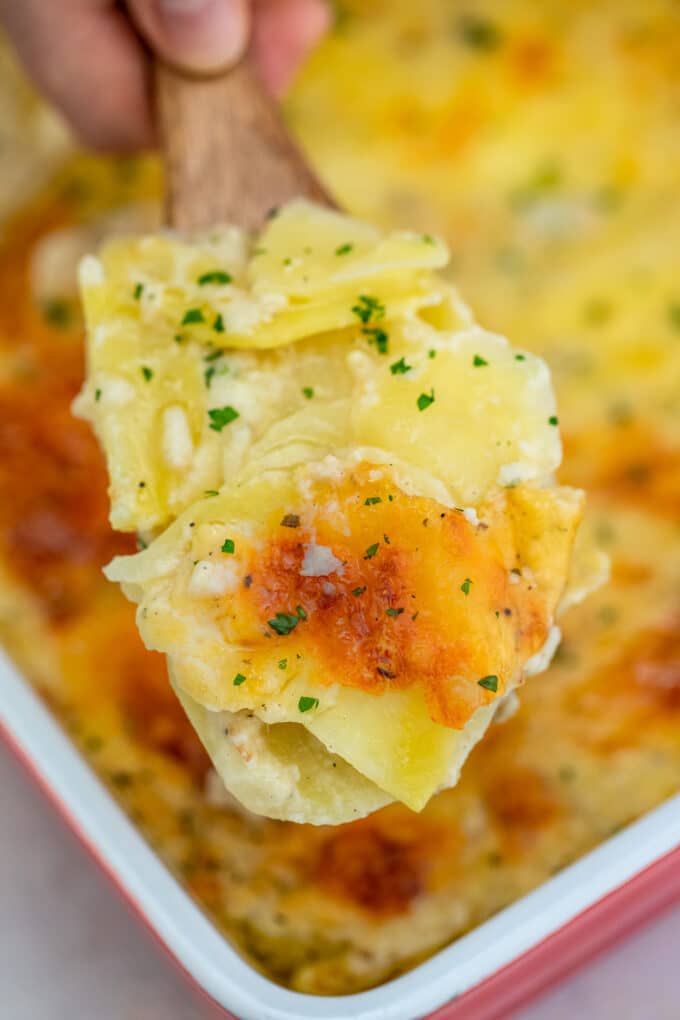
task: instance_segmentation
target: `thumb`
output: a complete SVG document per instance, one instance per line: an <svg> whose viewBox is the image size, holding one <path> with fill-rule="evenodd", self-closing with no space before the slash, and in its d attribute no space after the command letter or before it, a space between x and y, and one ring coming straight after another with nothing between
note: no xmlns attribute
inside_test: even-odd
<svg viewBox="0 0 680 1020"><path fill-rule="evenodd" d="M246 48L249 30L249 0L128 0L128 7L140 31L153 51L167 61L186 70L198 72L216 71L237 61Z"/></svg>

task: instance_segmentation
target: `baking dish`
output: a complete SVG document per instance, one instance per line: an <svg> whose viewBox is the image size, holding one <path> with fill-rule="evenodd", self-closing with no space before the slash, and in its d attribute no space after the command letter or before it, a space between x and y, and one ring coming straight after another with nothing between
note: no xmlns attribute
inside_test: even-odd
<svg viewBox="0 0 680 1020"><path fill-rule="evenodd" d="M333 998L296 993L277 986L244 961L191 900L101 784L35 694L7 658L0 653L0 729L88 849L186 974L226 1012L243 1020L413 1020L430 1015L442 1020L491 1020L541 988L680 895L680 794L623 830L517 902L408 973L369 991Z"/></svg>

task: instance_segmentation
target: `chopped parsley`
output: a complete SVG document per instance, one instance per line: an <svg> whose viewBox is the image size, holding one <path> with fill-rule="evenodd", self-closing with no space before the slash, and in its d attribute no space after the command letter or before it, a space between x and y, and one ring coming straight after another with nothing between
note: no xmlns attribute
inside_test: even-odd
<svg viewBox="0 0 680 1020"><path fill-rule="evenodd" d="M586 303L584 310L584 317L587 323L595 326L604 324L611 318L612 310L611 304L607 300L600 298L594 298Z"/></svg>
<svg viewBox="0 0 680 1020"><path fill-rule="evenodd" d="M428 358L433 360L436 356L436 352L437 353L435 349L430 349L428 352Z"/></svg>
<svg viewBox="0 0 680 1020"><path fill-rule="evenodd" d="M352 589L351 594L356 597L361 596L367 590L367 586L363 586Z"/></svg>
<svg viewBox="0 0 680 1020"><path fill-rule="evenodd" d="M314 388L307 386L302 388L302 392L305 398L309 400L314 397Z"/></svg>
<svg viewBox="0 0 680 1020"><path fill-rule="evenodd" d="M202 311L200 308L191 308L186 311L180 325L185 325L206 322Z"/></svg>
<svg viewBox="0 0 680 1020"><path fill-rule="evenodd" d="M222 356L223 352L221 348L216 348L204 356L204 361L211 362L218 359Z"/></svg>
<svg viewBox="0 0 680 1020"><path fill-rule="evenodd" d="M214 271L207 272L198 277L198 285L203 286L209 284L228 284L232 282L232 276L228 273L221 270L212 270Z"/></svg>
<svg viewBox="0 0 680 1020"><path fill-rule="evenodd" d="M209 489L211 490L205 490L204 493L204 497L215 497L219 495L219 491L217 490Z"/></svg>
<svg viewBox="0 0 680 1020"><path fill-rule="evenodd" d="M498 688L498 677L495 675L489 675L478 680L478 684L482 687L493 692L497 692Z"/></svg>
<svg viewBox="0 0 680 1020"><path fill-rule="evenodd" d="M341 256L350 253L354 247L352 243L345 243L335 248L335 256Z"/></svg>
<svg viewBox="0 0 680 1020"><path fill-rule="evenodd" d="M496 48L501 40L501 35L499 30L493 22L474 14L467 14L461 18L458 24L459 33L463 42L471 48L487 52Z"/></svg>
<svg viewBox="0 0 680 1020"><path fill-rule="evenodd" d="M234 676L233 683L234 686L239 686L245 682L246 682L246 676L241 673L238 673Z"/></svg>
<svg viewBox="0 0 680 1020"><path fill-rule="evenodd" d="M469 595L470 590L473 582L470 578L466 578L462 584L461 583L460 589L466 596Z"/></svg>
<svg viewBox="0 0 680 1020"><path fill-rule="evenodd" d="M386 615L392 617L397 617L404 613L404 609L400 607L401 608L388 608L386 611Z"/></svg>
<svg viewBox="0 0 680 1020"><path fill-rule="evenodd" d="M398 360L390 365L390 371L392 375L404 374L410 371L412 367L406 363L405 359L403 356Z"/></svg>
<svg viewBox="0 0 680 1020"><path fill-rule="evenodd" d="M98 387L95 391L94 396L95 402L99 402L100 399L102 394L102 390Z"/></svg>
<svg viewBox="0 0 680 1020"><path fill-rule="evenodd" d="M417 406L419 411L423 411L432 405L435 400L434 389L431 389L430 394L421 393L417 399Z"/></svg>
<svg viewBox="0 0 680 1020"><path fill-rule="evenodd" d="M227 538L223 543L221 547L221 551L226 554L234 554L235 550L235 544L234 540Z"/></svg>
<svg viewBox="0 0 680 1020"><path fill-rule="evenodd" d="M134 286L133 296L134 300L138 301L141 297L144 289L143 283L139 282Z"/></svg>
<svg viewBox="0 0 680 1020"><path fill-rule="evenodd" d="M516 361L522 361L526 360L526 356L523 353L519 353L514 356Z"/></svg>
<svg viewBox="0 0 680 1020"><path fill-rule="evenodd" d="M186 337L179 333L174 335L174 341L178 344L182 344L186 339Z"/></svg>
<svg viewBox="0 0 680 1020"><path fill-rule="evenodd" d="M365 328L362 331L367 338L369 343L375 344L377 349L380 354L387 354L389 346L389 334L383 329L375 327Z"/></svg>
<svg viewBox="0 0 680 1020"><path fill-rule="evenodd" d="M217 314L212 326L213 330L218 333L224 333L225 329L223 319L221 314Z"/></svg>
<svg viewBox="0 0 680 1020"><path fill-rule="evenodd" d="M141 371L144 378L148 383L153 377L153 372L151 368L145 365L141 367Z"/></svg>
<svg viewBox="0 0 680 1020"><path fill-rule="evenodd" d="M215 366L211 365L204 371L204 379L205 385L208 389L210 387L211 381L217 370L216 370Z"/></svg>
<svg viewBox="0 0 680 1020"><path fill-rule="evenodd" d="M285 514L280 523L281 526L291 528L298 528L300 525L300 517L295 514Z"/></svg>
<svg viewBox="0 0 680 1020"><path fill-rule="evenodd" d="M210 428L215 431L221 432L224 427L238 418L240 414L232 407L228 405L221 408L216 408L208 410L208 416L210 420Z"/></svg>
<svg viewBox="0 0 680 1020"><path fill-rule="evenodd" d="M357 299L357 303L352 307L351 311L359 318L362 323L366 324L376 319L384 317L385 313L385 307L378 297L367 295L360 295Z"/></svg>
<svg viewBox="0 0 680 1020"><path fill-rule="evenodd" d="M287 661L289 661L285 658L278 661L278 668L281 670L285 670L287 667Z"/></svg>
<svg viewBox="0 0 680 1020"><path fill-rule="evenodd" d="M366 498L364 502L364 506L369 506L376 505L382 502L382 498L378 496L372 496Z"/></svg>
<svg viewBox="0 0 680 1020"><path fill-rule="evenodd" d="M376 554L379 548L379 543L377 542L367 548L364 557L364 559L368 560L373 558Z"/></svg>
<svg viewBox="0 0 680 1020"><path fill-rule="evenodd" d="M67 300L60 298L53 298L45 302L42 309L45 320L52 326L62 329L66 328L72 323L72 308Z"/></svg>
<svg viewBox="0 0 680 1020"><path fill-rule="evenodd" d="M286 636L296 627L300 619L298 615L282 612L277 612L274 618L268 621L268 626L281 636Z"/></svg>
<svg viewBox="0 0 680 1020"><path fill-rule="evenodd" d="M428 234L423 234L422 239L423 243L430 245L435 245L436 243L435 239L432 235Z"/></svg>
<svg viewBox="0 0 680 1020"><path fill-rule="evenodd" d="M680 332L680 302L672 302L668 309L668 316L671 326Z"/></svg>
<svg viewBox="0 0 680 1020"><path fill-rule="evenodd" d="M473 367L480 367L488 365L488 361L481 356L476 353L473 358Z"/></svg>
<svg viewBox="0 0 680 1020"><path fill-rule="evenodd" d="M558 426L559 422L559 420L557 416L553 415L548 418L548 424L552 426Z"/></svg>
<svg viewBox="0 0 680 1020"><path fill-rule="evenodd" d="M307 619L307 614L304 608L300 604L296 608L296 613L299 619L303 621Z"/></svg>
<svg viewBox="0 0 680 1020"><path fill-rule="evenodd" d="M304 696L300 696L298 703L299 712L304 713L318 707L319 703L319 699L314 697Z"/></svg>

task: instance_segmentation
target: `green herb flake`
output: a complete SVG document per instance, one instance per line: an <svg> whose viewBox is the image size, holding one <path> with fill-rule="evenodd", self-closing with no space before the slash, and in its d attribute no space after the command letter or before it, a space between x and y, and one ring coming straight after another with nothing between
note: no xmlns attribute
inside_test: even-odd
<svg viewBox="0 0 680 1020"><path fill-rule="evenodd" d="M478 685L495 693L498 689L498 677L495 675L489 675L478 680Z"/></svg>
<svg viewBox="0 0 680 1020"><path fill-rule="evenodd" d="M225 329L223 319L221 314L217 314L212 326L213 331L220 333L224 333Z"/></svg>
<svg viewBox="0 0 680 1020"><path fill-rule="evenodd" d="M476 353L473 358L473 367L480 367L488 365L488 361L481 356Z"/></svg>
<svg viewBox="0 0 680 1020"><path fill-rule="evenodd" d="M461 583L460 589L466 596L469 595L471 587L473 583L470 578L466 578L462 584Z"/></svg>
<svg viewBox="0 0 680 1020"><path fill-rule="evenodd" d="M139 301L143 293L144 287L143 283L139 282L134 286L133 296L134 300Z"/></svg>
<svg viewBox="0 0 680 1020"><path fill-rule="evenodd" d="M467 14L461 18L458 24L459 35L464 43L471 48L481 51L490 51L497 48L501 40L501 33L494 23L484 18L474 14Z"/></svg>
<svg viewBox="0 0 680 1020"><path fill-rule="evenodd" d="M411 370L412 366L407 364L404 357L402 357L398 360L390 365L390 371L392 375L405 374Z"/></svg>
<svg viewBox="0 0 680 1020"><path fill-rule="evenodd" d="M239 686L245 682L246 682L246 676L241 673L238 673L234 676L233 683L234 686Z"/></svg>
<svg viewBox="0 0 680 1020"><path fill-rule="evenodd" d="M210 351L208 354L204 355L204 362L211 362L219 359L224 353L221 349L217 348L217 349Z"/></svg>
<svg viewBox="0 0 680 1020"><path fill-rule="evenodd" d="M206 322L202 311L200 308L191 308L186 311L180 325L196 324Z"/></svg>
<svg viewBox="0 0 680 1020"><path fill-rule="evenodd" d="M217 490L209 489L211 490L204 490L204 497L215 497L219 495L219 491Z"/></svg>
<svg viewBox="0 0 680 1020"><path fill-rule="evenodd" d="M404 609L400 607L401 608L389 608L385 611L387 616L395 618L399 616L404 613Z"/></svg>
<svg viewBox="0 0 680 1020"><path fill-rule="evenodd" d="M352 307L351 311L359 318L362 323L366 324L376 319L384 317L386 309L383 303L377 297L368 295L360 295L357 299L357 303Z"/></svg>
<svg viewBox="0 0 680 1020"><path fill-rule="evenodd" d="M232 282L232 276L228 273L221 270L215 270L204 273L198 277L197 283L200 286L211 284L228 284Z"/></svg>
<svg viewBox="0 0 680 1020"><path fill-rule="evenodd" d="M179 334L175 334L173 338L175 343L180 344L182 344L186 339L186 337L181 334L177 333Z"/></svg>
<svg viewBox="0 0 680 1020"><path fill-rule="evenodd" d="M335 248L335 256L341 256L350 253L354 247L352 243L345 243Z"/></svg>
<svg viewBox="0 0 680 1020"><path fill-rule="evenodd" d="M668 312L668 319L673 329L680 331L680 301L669 304Z"/></svg>
<svg viewBox="0 0 680 1020"><path fill-rule="evenodd" d="M430 234L423 234L421 238L424 244L433 245L437 244L435 238Z"/></svg>
<svg viewBox="0 0 680 1020"><path fill-rule="evenodd" d="M389 349L389 334L383 329L370 327L372 328L364 328L362 331L370 344L375 344L379 354L387 354Z"/></svg>
<svg viewBox="0 0 680 1020"><path fill-rule="evenodd" d="M436 352L437 353L435 349L430 349L428 352L428 358L433 360L436 356Z"/></svg>
<svg viewBox="0 0 680 1020"><path fill-rule="evenodd" d="M64 329L70 326L72 322L72 310L71 306L67 300L60 298L52 298L44 303L42 310L45 320L52 326L60 329Z"/></svg>
<svg viewBox="0 0 680 1020"><path fill-rule="evenodd" d="M98 387L95 391L94 396L95 402L99 402L101 398L102 392L103 391L99 388Z"/></svg>
<svg viewBox="0 0 680 1020"><path fill-rule="evenodd" d="M301 713L305 713L319 706L319 699L314 697L304 696L300 696L298 703L298 708Z"/></svg>
<svg viewBox="0 0 680 1020"><path fill-rule="evenodd" d="M228 554L234 554L235 550L235 543L233 539L227 538L223 543L221 547L221 552Z"/></svg>
<svg viewBox="0 0 680 1020"><path fill-rule="evenodd" d="M422 412L433 404L435 400L434 389L431 389L430 394L421 393L417 399L417 404L418 410Z"/></svg>
<svg viewBox="0 0 680 1020"><path fill-rule="evenodd" d="M292 632L299 622L298 615L282 612L277 612L274 618L268 621L268 626L280 636L285 636Z"/></svg>
<svg viewBox="0 0 680 1020"><path fill-rule="evenodd" d="M587 323L594 326L598 326L607 322L612 317L612 306L606 299L598 298L594 298L586 303L584 310L584 318Z"/></svg>
<svg viewBox="0 0 680 1020"><path fill-rule="evenodd" d="M307 614L304 608L300 604L296 608L296 613L299 619L303 621L307 619Z"/></svg>
<svg viewBox="0 0 680 1020"><path fill-rule="evenodd" d="M390 540L387 534L384 534L383 537L383 541L388 545L390 544Z"/></svg>
<svg viewBox="0 0 680 1020"><path fill-rule="evenodd" d="M382 498L378 496L372 496L366 498L364 502L364 506L371 506L376 505L382 502Z"/></svg>
<svg viewBox="0 0 680 1020"><path fill-rule="evenodd" d="M305 398L309 400L314 397L314 390L311 386L307 386L302 388L302 392Z"/></svg>
<svg viewBox="0 0 680 1020"><path fill-rule="evenodd" d="M141 367L141 372L145 381L149 382L153 377L153 372L151 368L146 365Z"/></svg>
<svg viewBox="0 0 680 1020"><path fill-rule="evenodd" d="M548 418L548 424L552 426L558 426L559 422L559 420L557 416L553 415Z"/></svg>
<svg viewBox="0 0 680 1020"><path fill-rule="evenodd" d="M208 416L210 420L210 428L217 432L221 432L223 428L235 420L241 415L232 407L228 405L221 408L216 408L208 410Z"/></svg>
<svg viewBox="0 0 680 1020"><path fill-rule="evenodd" d="M285 658L278 661L278 668L281 670L286 670L288 660Z"/></svg>
<svg viewBox="0 0 680 1020"><path fill-rule="evenodd" d="M368 586L363 586L352 589L351 594L356 597L360 596L366 592Z"/></svg>
<svg viewBox="0 0 680 1020"><path fill-rule="evenodd" d="M379 548L379 543L377 542L367 548L364 557L364 559L368 560L373 558L376 554Z"/></svg>
<svg viewBox="0 0 680 1020"><path fill-rule="evenodd" d="M521 353L519 353L514 356L516 361L522 361L526 360L526 356Z"/></svg>

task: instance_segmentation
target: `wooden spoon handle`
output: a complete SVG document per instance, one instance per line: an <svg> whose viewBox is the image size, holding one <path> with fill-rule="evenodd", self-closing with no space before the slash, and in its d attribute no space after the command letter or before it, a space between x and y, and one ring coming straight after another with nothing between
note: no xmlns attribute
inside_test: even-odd
<svg viewBox="0 0 680 1020"><path fill-rule="evenodd" d="M295 197L304 196L325 204L333 204L286 129L277 105L264 91L246 57L234 68L217 76L205 78L193 77L158 61L155 72L156 102L166 174L166 221L170 226L183 230L193 230L229 223L253 231L262 226L268 210Z"/></svg>

